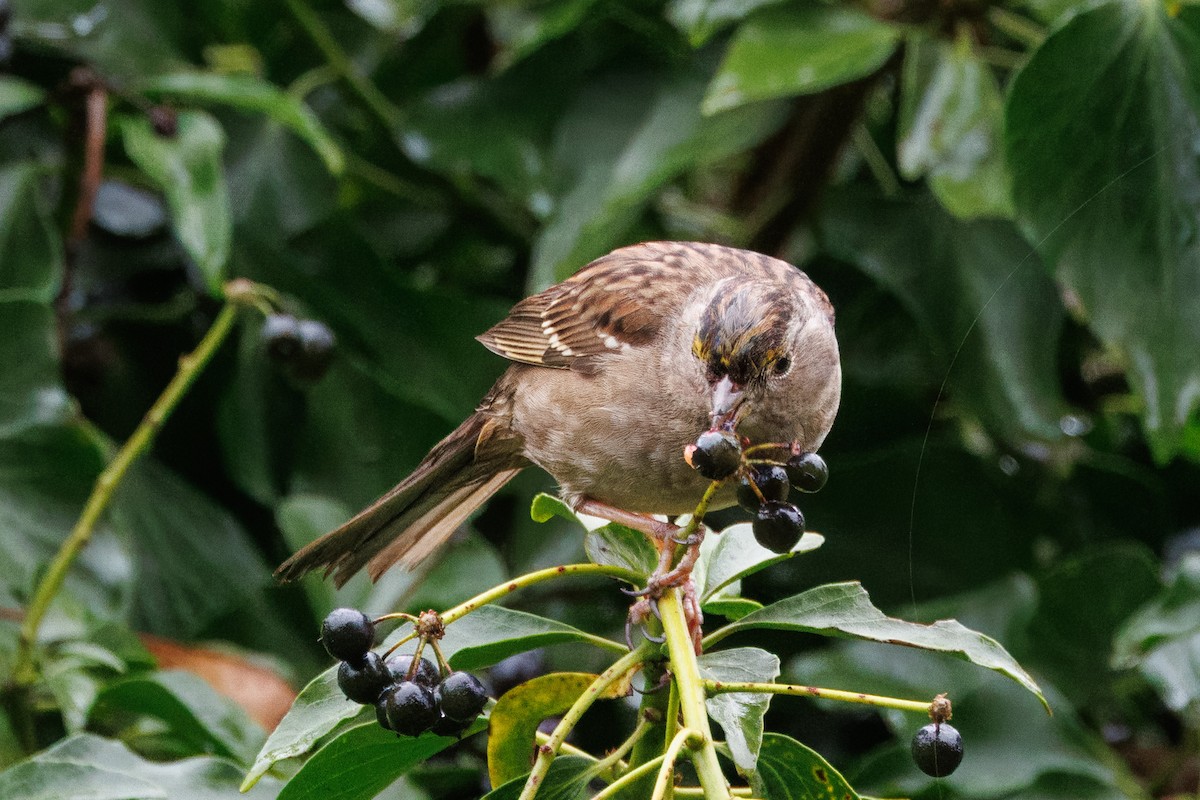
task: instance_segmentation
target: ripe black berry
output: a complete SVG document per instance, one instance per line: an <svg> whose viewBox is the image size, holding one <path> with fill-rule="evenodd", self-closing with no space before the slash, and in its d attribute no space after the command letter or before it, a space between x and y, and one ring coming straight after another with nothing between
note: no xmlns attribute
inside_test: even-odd
<svg viewBox="0 0 1200 800"><path fill-rule="evenodd" d="M408 736L417 736L429 729L439 720L439 712L435 701L434 694L431 690L414 682L407 681L392 685L381 699L384 704L388 727L397 733Z"/></svg>
<svg viewBox="0 0 1200 800"><path fill-rule="evenodd" d="M322 322L307 319L298 321L299 351L292 365L292 373L296 379L307 382L316 382L327 372L333 360L336 342L333 332Z"/></svg>
<svg viewBox="0 0 1200 800"><path fill-rule="evenodd" d="M432 689L437 685L440 679L440 674L438 669L429 659L421 658L411 679L408 674L413 659L413 655L396 655L386 661L395 682L410 680Z"/></svg>
<svg viewBox="0 0 1200 800"><path fill-rule="evenodd" d="M439 708L446 717L457 722L467 722L476 718L486 703L488 696L485 687L473 674L459 671L447 676L437 688L436 693Z"/></svg>
<svg viewBox="0 0 1200 800"><path fill-rule="evenodd" d="M774 465L758 465L752 470L750 476L766 501L783 501L787 499L790 485L786 470L782 466ZM737 491L738 504L748 511L757 511L761 503L758 495L749 484L749 480L744 480L739 483Z"/></svg>
<svg viewBox="0 0 1200 800"><path fill-rule="evenodd" d="M364 705L375 703L385 689L393 683L392 677L378 653L370 651L357 662L343 661L339 666L337 676L337 684L347 698Z"/></svg>
<svg viewBox="0 0 1200 800"><path fill-rule="evenodd" d="M912 756L917 766L928 775L939 778L947 776L955 771L963 758L963 746L962 737L956 729L947 723L935 723L931 722L918 730L912 739L911 748Z"/></svg>
<svg viewBox="0 0 1200 800"><path fill-rule="evenodd" d="M358 662L374 643L375 632L373 623L369 617L357 609L339 608L332 611L323 621L321 631L321 641L328 653L335 658L345 661Z"/></svg>
<svg viewBox="0 0 1200 800"><path fill-rule="evenodd" d="M776 553L788 553L798 542L805 531L805 519L800 510L793 504L777 501L768 501L760 507L752 524L753 533L757 542L764 547Z"/></svg>
<svg viewBox="0 0 1200 800"><path fill-rule="evenodd" d="M729 431L706 431L697 439L690 457L691 466L704 477L713 480L721 480L733 474L741 463L741 448L736 436Z"/></svg>
<svg viewBox="0 0 1200 800"><path fill-rule="evenodd" d="M271 314L265 318L260 334L268 355L273 361L282 364L290 363L301 350L301 342L299 322L296 318L288 314Z"/></svg>
<svg viewBox="0 0 1200 800"><path fill-rule="evenodd" d="M452 719L446 716L442 716L431 726L430 731L438 736L459 737L474 721L474 717L470 720L460 722Z"/></svg>
<svg viewBox="0 0 1200 800"><path fill-rule="evenodd" d="M815 453L804 453L790 458L785 466L791 484L800 491L812 493L821 490L828 480L828 469L823 459Z"/></svg>

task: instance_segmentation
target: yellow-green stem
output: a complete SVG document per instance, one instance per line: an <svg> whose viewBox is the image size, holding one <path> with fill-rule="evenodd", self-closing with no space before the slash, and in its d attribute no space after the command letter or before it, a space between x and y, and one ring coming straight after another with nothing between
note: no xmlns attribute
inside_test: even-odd
<svg viewBox="0 0 1200 800"><path fill-rule="evenodd" d="M592 797L592 800L610 800L626 789L630 788L636 782L653 774L666 757L664 753L644 763L633 769Z"/></svg>
<svg viewBox="0 0 1200 800"><path fill-rule="evenodd" d="M748 693L766 693L820 698L842 702L889 708L907 712L928 714L930 710L930 702L903 699L842 690L829 689L820 687L787 684L744 682L722 682L706 680L702 683L708 695L737 692Z"/></svg>
<svg viewBox="0 0 1200 800"><path fill-rule="evenodd" d="M688 629L678 588L670 588L658 601L670 659L670 665L678 691L684 725L700 736L701 742L691 755L701 786L705 789L704 800L728 800L731 796L717 757L705 705L704 685L700 676L694 648Z"/></svg>
<svg viewBox="0 0 1200 800"><path fill-rule="evenodd" d="M597 677L566 712L546 743L539 746L536 760L518 800L534 800L555 756L569 734L584 714L606 689L641 663L651 652L651 644L643 644L619 659Z"/></svg>
<svg viewBox="0 0 1200 800"><path fill-rule="evenodd" d="M655 783L651 800L671 800L675 771L674 767L680 752L685 746L698 747L702 744L702 737L696 732L688 728L683 728L676 735L667 747Z"/></svg>
<svg viewBox="0 0 1200 800"><path fill-rule="evenodd" d="M132 434L99 476L79 518L35 588L20 629L18 647L13 670L13 681L16 686L29 686L37 680L34 651L41 624L77 556L90 540L95 527L110 503L116 490L134 462L149 449L157 433L231 330L240 304L253 304L253 292L247 290L245 282L227 285L226 302L207 333L193 352L180 358L177 372Z"/></svg>

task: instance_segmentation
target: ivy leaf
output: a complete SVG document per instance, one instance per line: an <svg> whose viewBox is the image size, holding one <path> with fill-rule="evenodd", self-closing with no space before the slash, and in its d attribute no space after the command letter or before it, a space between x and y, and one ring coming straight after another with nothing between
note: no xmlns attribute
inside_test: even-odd
<svg viewBox="0 0 1200 800"><path fill-rule="evenodd" d="M1200 8L1182 3L1172 14L1160 3L1116 2L1083 11L1048 36L1014 80L1008 99L1006 141L1018 218L1059 281L1073 295L1095 334L1107 345L1126 353L1130 381L1143 400L1142 421L1156 459L1163 463L1180 450L1183 431L1200 398L1200 254L1200 162L1194 144L1200 136Z"/></svg>
<svg viewBox="0 0 1200 800"><path fill-rule="evenodd" d="M756 101L813 93L866 76L878 69L896 48L900 35L899 29L850 6L807 3L784 5L765 9L753 15L739 26L720 66L703 99L702 112L710 115Z"/></svg>
<svg viewBox="0 0 1200 800"><path fill-rule="evenodd" d="M659 558L658 551L644 533L614 523L589 531L585 538L584 547L590 561L596 564L622 567L642 576L648 576L656 568Z"/></svg>
<svg viewBox="0 0 1200 800"><path fill-rule="evenodd" d="M771 700L771 694L729 692L717 694L705 699L709 716L720 724L725 734L726 741L734 761L740 771L749 771L755 768L763 738L763 719ZM773 682L780 673L780 659L774 654L758 648L746 647L706 653L698 658L701 678L722 682Z"/></svg>
<svg viewBox="0 0 1200 800"><path fill-rule="evenodd" d="M489 776L493 786L499 786L529 773L530 755L536 745L536 731L544 719L565 713L598 677L592 674L559 672L536 677L510 690L500 697L491 713L487 751ZM600 698L614 698L626 696L629 692L628 684L622 680L607 688Z"/></svg>
<svg viewBox="0 0 1200 800"><path fill-rule="evenodd" d="M126 152L132 161L162 189L170 207L177 236L185 249L195 262L210 292L218 296L222 285L231 242L231 223L230 204L221 160L226 138L219 124L208 114L197 111L182 111L178 113L177 131L170 137L158 135L145 116L126 117L121 120L120 127Z"/></svg>
<svg viewBox="0 0 1200 800"><path fill-rule="evenodd" d="M859 796L840 773L816 752L797 741L781 734L769 733L764 736L756 770L751 779L751 784L756 794L767 800L809 800L815 797L827 797L839 800L858 800Z"/></svg>
<svg viewBox="0 0 1200 800"><path fill-rule="evenodd" d="M190 71L158 75L139 83L139 90L151 97L172 97L191 102L223 104L245 111L264 114L290 130L307 143L320 156L331 173L340 174L345 166L345 157L314 113L299 99L252 75Z"/></svg>
<svg viewBox="0 0 1200 800"><path fill-rule="evenodd" d="M552 644L567 642L585 642L616 652L625 652L627 648L623 645L586 632L566 624L532 614L492 605L487 605L461 618L447 627L441 647L454 669L474 670L492 665L512 655Z"/></svg>
<svg viewBox="0 0 1200 800"><path fill-rule="evenodd" d="M1006 675L1034 694L1049 711L1049 706L1037 683L998 642L953 620L940 620L930 624L919 624L888 617L872 604L865 590L856 581L823 585L772 604L718 630L705 643L706 648L736 632L754 629L775 629L904 645L948 654Z"/></svg>

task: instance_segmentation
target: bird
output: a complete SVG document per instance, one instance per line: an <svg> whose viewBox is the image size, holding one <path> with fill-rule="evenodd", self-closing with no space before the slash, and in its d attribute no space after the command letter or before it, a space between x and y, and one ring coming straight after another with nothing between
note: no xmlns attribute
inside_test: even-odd
<svg viewBox="0 0 1200 800"><path fill-rule="evenodd" d="M397 563L410 568L435 553L472 513L524 468L538 466L557 481L562 498L574 509L663 536L677 529L652 515L672 517L692 511L711 484L687 463L684 450L705 430L724 426L750 442L788 442L795 452L816 452L831 429L841 396L841 367L832 306L826 294L802 271L785 261L747 250L707 243L658 241L622 247L587 264L570 277L517 303L504 319L476 338L488 349L511 362L471 416L431 449L410 475L340 527L300 549L277 569L276 576L286 582L321 568L339 587L365 567L373 581ZM736 503L736 488L729 481L712 496L709 508L722 509Z"/></svg>

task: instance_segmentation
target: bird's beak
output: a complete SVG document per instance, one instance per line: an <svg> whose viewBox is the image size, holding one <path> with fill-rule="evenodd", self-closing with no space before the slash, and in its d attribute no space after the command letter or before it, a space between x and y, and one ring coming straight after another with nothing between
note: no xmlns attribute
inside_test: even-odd
<svg viewBox="0 0 1200 800"><path fill-rule="evenodd" d="M712 423L714 428L733 421L743 399L743 390L727 376L720 379L712 388Z"/></svg>

